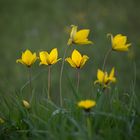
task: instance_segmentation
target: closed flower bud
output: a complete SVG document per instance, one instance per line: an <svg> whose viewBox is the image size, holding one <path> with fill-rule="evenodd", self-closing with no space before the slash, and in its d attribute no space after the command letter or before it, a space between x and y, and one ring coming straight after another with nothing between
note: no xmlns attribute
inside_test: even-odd
<svg viewBox="0 0 140 140"><path fill-rule="evenodd" d="M22 102L24 107L27 109L31 108L30 107L30 105L28 101L24 100Z"/></svg>

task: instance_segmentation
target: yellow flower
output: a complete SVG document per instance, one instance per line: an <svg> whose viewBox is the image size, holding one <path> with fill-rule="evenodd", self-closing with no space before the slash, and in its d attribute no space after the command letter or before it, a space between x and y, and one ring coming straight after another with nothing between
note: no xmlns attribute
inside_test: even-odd
<svg viewBox="0 0 140 140"><path fill-rule="evenodd" d="M98 83L104 86L105 87L106 87L112 82L116 82L116 79L114 75L115 75L115 71L114 67L113 67L109 75L108 74L107 72L103 72L102 70L98 69L97 76L98 81L97 79L94 83L94 84Z"/></svg>
<svg viewBox="0 0 140 140"><path fill-rule="evenodd" d="M74 25L70 26L72 27L71 34L70 32L70 37L67 44L70 45L73 43L74 44L84 45L85 44L92 44L93 42L88 40L88 38L87 38L89 34L90 30L88 29L84 29L77 31L77 29L78 27Z"/></svg>
<svg viewBox="0 0 140 140"><path fill-rule="evenodd" d="M24 100L22 102L24 107L27 109L31 108L30 107L30 105L28 101Z"/></svg>
<svg viewBox="0 0 140 140"><path fill-rule="evenodd" d="M5 122L5 120L0 117L0 124L6 123Z"/></svg>
<svg viewBox="0 0 140 140"><path fill-rule="evenodd" d="M84 55L83 56L75 49L72 53L71 58L69 57L65 59L72 67L77 68L82 68L86 62L89 58L88 56Z"/></svg>
<svg viewBox="0 0 140 140"><path fill-rule="evenodd" d="M88 111L97 104L96 103L94 100L83 100L79 102L78 103L78 107L85 109L87 111Z"/></svg>
<svg viewBox="0 0 140 140"><path fill-rule="evenodd" d="M131 45L130 43L128 44L126 44L127 40L127 36L124 36L120 34L117 34L114 38L112 34L109 34L111 37L112 49L115 51L128 51L128 50Z"/></svg>
<svg viewBox="0 0 140 140"><path fill-rule="evenodd" d="M50 54L46 51L41 51L39 54L40 60L40 62L41 60L40 65L51 65L56 63L62 58L58 59L58 53L57 48L55 48L51 50Z"/></svg>
<svg viewBox="0 0 140 140"><path fill-rule="evenodd" d="M20 63L26 65L28 67L29 67L33 64L34 64L37 59L36 53L32 53L31 51L27 49L24 53L23 51L21 58L16 60L17 63Z"/></svg>

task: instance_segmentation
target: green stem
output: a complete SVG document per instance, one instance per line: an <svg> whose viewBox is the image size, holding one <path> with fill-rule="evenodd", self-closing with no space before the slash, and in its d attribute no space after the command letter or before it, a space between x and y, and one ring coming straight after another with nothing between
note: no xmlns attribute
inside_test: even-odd
<svg viewBox="0 0 140 140"><path fill-rule="evenodd" d="M80 77L80 72L78 68L77 71L77 94L79 90Z"/></svg>
<svg viewBox="0 0 140 140"><path fill-rule="evenodd" d="M29 88L31 96L30 100L30 104L31 102L33 97L32 90L32 82L30 81L32 81L31 68L31 67L28 68L29 72Z"/></svg>
<svg viewBox="0 0 140 140"><path fill-rule="evenodd" d="M60 94L60 105L62 108L63 104L62 91L62 78L64 65L66 54L68 46L69 47L68 45L65 49L65 50L62 61L61 69L60 73L60 77L59 81L60 85L59 84L60 88L59 86Z"/></svg>
<svg viewBox="0 0 140 140"><path fill-rule="evenodd" d="M89 140L92 140L92 129L91 125L90 114L87 114L87 124L88 136Z"/></svg>
<svg viewBox="0 0 140 140"><path fill-rule="evenodd" d="M51 66L49 64L48 69L48 92L47 90L48 96L49 101L51 98L50 99L50 94L51 82Z"/></svg>
<svg viewBox="0 0 140 140"><path fill-rule="evenodd" d="M102 68L103 72L105 69L105 68L108 57L111 53L112 52L112 48L108 50L104 58L104 60Z"/></svg>

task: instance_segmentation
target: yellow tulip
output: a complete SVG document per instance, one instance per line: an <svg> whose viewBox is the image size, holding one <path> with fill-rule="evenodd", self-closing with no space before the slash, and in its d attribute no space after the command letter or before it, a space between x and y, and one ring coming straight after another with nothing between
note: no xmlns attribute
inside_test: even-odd
<svg viewBox="0 0 140 140"><path fill-rule="evenodd" d="M78 107L85 109L85 111L88 111L97 104L96 103L94 100L83 100L79 102L78 103Z"/></svg>
<svg viewBox="0 0 140 140"><path fill-rule="evenodd" d="M31 108L30 107L30 105L28 101L24 100L22 102L24 107L27 109Z"/></svg>
<svg viewBox="0 0 140 140"><path fill-rule="evenodd" d="M107 72L103 72L102 70L98 69L97 76L98 81L97 79L94 83L94 84L98 83L104 86L104 87L108 87L109 84L113 82L116 82L116 79L114 75L115 75L115 70L113 67L109 75L108 74Z"/></svg>
<svg viewBox="0 0 140 140"><path fill-rule="evenodd" d="M90 31L89 29L84 29L77 31L77 29L78 27L74 25L72 25L72 29L70 35L70 37L67 44L70 45L73 43L74 44L84 45L85 44L92 44L93 42L88 40L88 36Z"/></svg>
<svg viewBox="0 0 140 140"><path fill-rule="evenodd" d="M127 40L127 36L124 36L120 34L117 34L114 38L112 34L109 34L111 37L112 49L115 51L128 51L130 46L131 46L130 42L129 44L126 44Z"/></svg>
<svg viewBox="0 0 140 140"><path fill-rule="evenodd" d="M57 48L55 48L51 50L50 54L46 51L41 51L39 54L40 60L40 62L41 60L40 65L52 65L58 62L58 61L62 58L58 59L58 53Z"/></svg>
<svg viewBox="0 0 140 140"><path fill-rule="evenodd" d="M37 59L36 53L32 53L31 51L27 49L24 53L23 51L21 58L16 60L17 63L20 63L26 65L28 67L29 67L33 64L34 64Z"/></svg>
<svg viewBox="0 0 140 140"><path fill-rule="evenodd" d="M69 57L65 59L73 68L77 68L78 69L83 67L86 62L89 58L88 56L84 55L83 56L75 49L72 53L71 58Z"/></svg>

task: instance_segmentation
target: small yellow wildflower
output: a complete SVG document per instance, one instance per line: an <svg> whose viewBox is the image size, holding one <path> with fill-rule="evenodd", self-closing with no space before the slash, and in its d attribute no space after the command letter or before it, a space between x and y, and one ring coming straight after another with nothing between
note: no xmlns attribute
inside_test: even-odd
<svg viewBox="0 0 140 140"><path fill-rule="evenodd" d="M21 58L16 60L17 63L20 63L26 65L28 67L29 67L33 64L34 64L37 59L36 53L32 53L31 51L27 49L24 53L23 51Z"/></svg>
<svg viewBox="0 0 140 140"><path fill-rule="evenodd" d="M92 44L93 42L88 40L88 38L87 38L89 34L90 30L88 29L84 29L77 31L77 29L78 27L74 25L71 25L72 29L70 35L70 37L67 44L70 45L73 43L74 44L84 45L85 44Z"/></svg>
<svg viewBox="0 0 140 140"><path fill-rule="evenodd" d="M83 56L75 49L72 53L71 58L69 57L65 59L73 68L82 68L86 62L89 58L88 56L84 55Z"/></svg>
<svg viewBox="0 0 140 140"><path fill-rule="evenodd" d="M5 120L4 119L0 117L0 124L4 124L5 122Z"/></svg>
<svg viewBox="0 0 140 140"><path fill-rule="evenodd" d="M114 67L113 67L108 77L108 73L106 72L101 71L103 70L98 69L97 75L97 79L99 79L95 81L94 84L98 83L104 86L105 87L106 87L112 82L116 82L116 78L114 77L115 73L115 71Z"/></svg>
<svg viewBox="0 0 140 140"><path fill-rule="evenodd" d="M28 101L24 100L22 102L24 107L27 109L31 108L30 107L30 105Z"/></svg>
<svg viewBox="0 0 140 140"><path fill-rule="evenodd" d="M52 65L58 62L61 58L58 59L58 53L57 48L55 48L51 50L50 54L46 51L41 51L39 54L40 60L40 62L41 60L40 65Z"/></svg>
<svg viewBox="0 0 140 140"><path fill-rule="evenodd" d="M127 40L127 36L124 36L120 34L117 34L114 38L112 34L109 34L111 37L112 49L115 51L128 51L128 50L131 45L130 43L128 44L126 44Z"/></svg>
<svg viewBox="0 0 140 140"><path fill-rule="evenodd" d="M94 100L83 100L79 102L78 103L78 107L82 108L86 111L88 111L97 104L96 103Z"/></svg>

